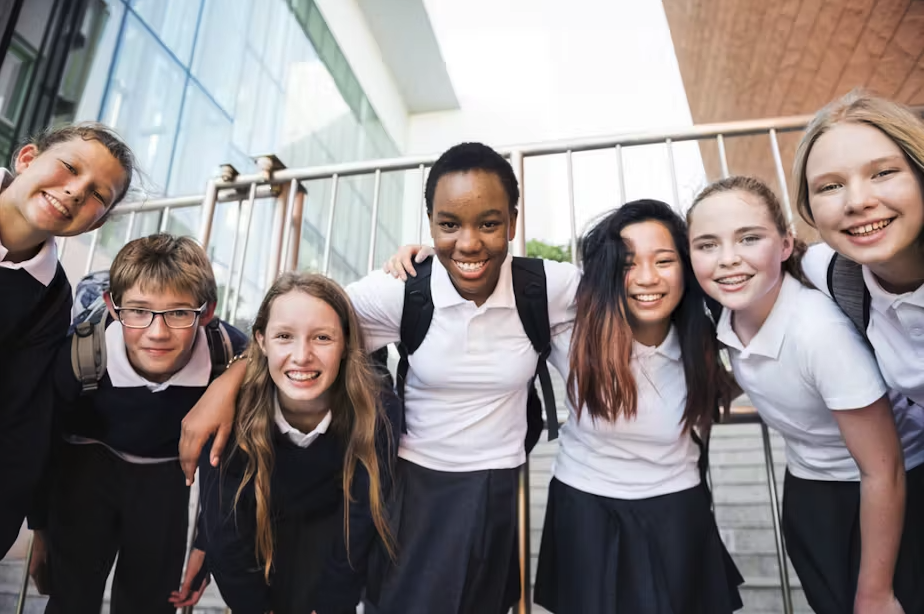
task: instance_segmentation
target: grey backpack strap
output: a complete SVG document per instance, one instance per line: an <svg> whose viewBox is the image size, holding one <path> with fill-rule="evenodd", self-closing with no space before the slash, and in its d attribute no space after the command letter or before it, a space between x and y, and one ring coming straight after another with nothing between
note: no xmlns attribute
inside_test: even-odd
<svg viewBox="0 0 924 614"><path fill-rule="evenodd" d="M861 265L836 253L829 263L827 274L827 281L829 292L841 309L851 320L865 340L869 321L871 296L865 284Z"/></svg>
<svg viewBox="0 0 924 614"><path fill-rule="evenodd" d="M93 321L84 321L76 326L72 337L71 360L73 371L76 378L81 384L83 393L96 390L100 381L105 373L107 361L105 336L106 322L105 312L100 319Z"/></svg>

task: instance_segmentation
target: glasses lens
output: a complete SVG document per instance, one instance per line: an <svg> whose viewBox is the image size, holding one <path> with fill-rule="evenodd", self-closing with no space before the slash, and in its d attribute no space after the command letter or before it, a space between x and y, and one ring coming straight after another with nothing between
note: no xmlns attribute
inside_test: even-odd
<svg viewBox="0 0 924 614"><path fill-rule="evenodd" d="M154 316L150 311L139 309L121 309L119 312L120 319L123 325L136 328L144 328L150 325Z"/></svg>
<svg viewBox="0 0 924 614"><path fill-rule="evenodd" d="M191 327L195 322L199 311L193 310L188 310L185 309L166 312L164 315L167 325L173 328L184 328Z"/></svg>

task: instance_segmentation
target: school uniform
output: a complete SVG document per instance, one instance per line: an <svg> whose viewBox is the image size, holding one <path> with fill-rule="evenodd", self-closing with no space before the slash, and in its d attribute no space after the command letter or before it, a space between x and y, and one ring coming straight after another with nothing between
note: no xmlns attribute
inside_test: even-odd
<svg viewBox="0 0 924 614"><path fill-rule="evenodd" d="M736 587L743 581L722 542L710 508L710 496L699 467L701 448L682 424L687 392L678 332L673 328L658 347L648 347L633 341L630 368L638 387L637 416L611 422L590 416L585 407L580 417L569 404L570 414L561 432L559 450L553 469L536 577L535 602L557 614L725 614L743 606ZM558 336L555 341L567 348L571 334ZM556 367L567 369L567 363Z"/></svg>
<svg viewBox="0 0 924 614"><path fill-rule="evenodd" d="M206 561L225 601L235 614L293 613L354 614L364 584L368 554L377 535L369 505L369 475L362 463L357 464L351 489L352 501L349 511L349 544L344 533L342 475L346 443L345 436L330 432L331 412L312 432L304 433L287 423L277 403L274 416L273 445L275 457L270 483L270 510L274 534L274 556L269 582L256 555L256 507L253 479L243 489L235 504L247 462L232 440L218 469L209 463L211 441L200 456L200 507L198 547L206 551ZM395 429L400 417L400 404L391 392L383 393L384 419L379 423L376 441L381 483L385 493L389 492Z"/></svg>
<svg viewBox="0 0 924 614"><path fill-rule="evenodd" d="M393 533L399 545L396 562L392 562L380 551L370 564L366 611L387 614L498 614L507 610L519 597L516 504L518 471L526 459L525 451L527 387L535 373L538 357L525 332L516 308L511 271L511 256L506 257L495 290L480 307L460 296L438 258L433 260L430 284L434 310L431 324L422 345L409 357L409 369L405 387L405 430L398 449L395 495L388 505ZM371 350L399 341L404 299L404 283L377 271L347 287ZM580 272L573 265L546 261L545 266L550 324L553 334L573 321L575 294Z"/></svg>
<svg viewBox="0 0 924 614"><path fill-rule="evenodd" d="M134 370L128 359L121 323L115 322L106 329L107 370L95 391L84 394L72 368L69 342L60 350L55 366L56 412L62 439L55 447L48 473L47 508L29 518L33 529L47 529L50 591L46 614L97 614L102 604L107 577L118 555L110 609L114 613L173 613L175 609L168 601L171 591L176 590L185 560L189 492L177 458L182 419L204 393L210 380L212 362L205 332L200 326L188 363L163 384L148 381ZM228 330L236 351L244 349L243 334Z"/></svg>
<svg viewBox="0 0 924 614"><path fill-rule="evenodd" d="M71 290L63 269L58 262L54 238L50 238L33 258L20 263L5 262L8 250L0 243L0 348L0 481L4 486L4 494L0 501L0 558L5 555L16 539L31 504L33 493L39 481L50 438L51 402L50 390L46 383L55 347L65 338L70 320ZM0 192L12 182L12 174L0 167Z"/></svg>
<svg viewBox="0 0 924 614"><path fill-rule="evenodd" d="M888 392L874 357L851 323L834 302L787 274L771 313L750 343L744 346L732 328L732 313L725 309L718 324L718 339L728 347L734 374L766 424L780 432L785 441L787 464L783 510L783 530L787 548L810 605L819 614L852 612L860 560L860 472L843 439L833 412L866 407ZM924 612L924 589L920 582L922 556L920 531L914 526L923 512L922 497L910 486L907 494L906 523L894 579L895 592L906 612ZM904 451L909 486L921 479L919 466L924 462L924 427L899 411L895 417Z"/></svg>

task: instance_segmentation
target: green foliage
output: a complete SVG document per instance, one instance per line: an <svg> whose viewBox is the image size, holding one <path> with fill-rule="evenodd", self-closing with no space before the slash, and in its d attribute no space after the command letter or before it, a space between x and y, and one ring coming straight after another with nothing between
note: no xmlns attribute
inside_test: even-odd
<svg viewBox="0 0 924 614"><path fill-rule="evenodd" d="M561 246L551 245L535 239L527 241L526 249L527 256L540 258L562 262L571 262L571 251L570 246Z"/></svg>

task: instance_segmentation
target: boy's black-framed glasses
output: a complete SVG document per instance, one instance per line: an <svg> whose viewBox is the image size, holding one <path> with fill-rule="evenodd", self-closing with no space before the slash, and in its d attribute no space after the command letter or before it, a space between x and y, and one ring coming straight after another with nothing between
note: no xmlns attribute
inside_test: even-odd
<svg viewBox="0 0 924 614"><path fill-rule="evenodd" d="M142 329L149 327L153 323L155 316L161 316L167 327L175 329L183 329L195 326L199 318L209 305L207 303L197 309L184 309L156 310L134 307L127 308L113 306L122 325L129 328Z"/></svg>

